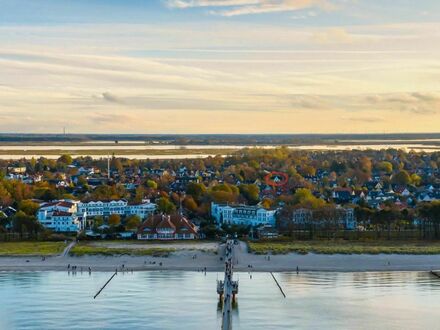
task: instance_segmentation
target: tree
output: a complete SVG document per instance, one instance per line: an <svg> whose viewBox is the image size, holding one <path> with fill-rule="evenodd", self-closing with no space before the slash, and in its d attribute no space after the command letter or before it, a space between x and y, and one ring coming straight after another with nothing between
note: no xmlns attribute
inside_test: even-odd
<svg viewBox="0 0 440 330"><path fill-rule="evenodd" d="M325 203L323 200L314 196L309 189L303 188L299 188L301 189L297 189L297 190L293 196L293 204L303 206L301 207L314 208L322 207Z"/></svg>
<svg viewBox="0 0 440 330"><path fill-rule="evenodd" d="M9 227L11 223L10 219L3 214L4 213L0 213L0 229L7 230L5 229Z"/></svg>
<svg viewBox="0 0 440 330"><path fill-rule="evenodd" d="M377 169L384 172L388 174L391 174L393 170L393 164L387 161L381 161L383 162L379 162L376 167L377 167Z"/></svg>
<svg viewBox="0 0 440 330"><path fill-rule="evenodd" d="M35 216L31 216L27 215L22 211L18 211L12 218L12 222L13 228L14 231L20 233L21 235L24 233L32 233L37 234L42 228L40 224L37 220Z"/></svg>
<svg viewBox="0 0 440 330"><path fill-rule="evenodd" d="M57 161L59 163L61 163L65 165L71 165L73 161L73 159L70 155L66 154L64 154L58 158Z"/></svg>
<svg viewBox="0 0 440 330"><path fill-rule="evenodd" d="M129 230L138 228L141 223L141 218L137 215L130 215L126 220L126 228L129 229Z"/></svg>
<svg viewBox="0 0 440 330"><path fill-rule="evenodd" d="M183 204L186 209L192 212L195 212L197 210L198 206L193 197L191 196L186 196L184 200L183 199Z"/></svg>
<svg viewBox="0 0 440 330"><path fill-rule="evenodd" d="M176 210L176 206L166 197L162 197L158 199L157 203L157 207L158 211L166 214L170 214L174 212Z"/></svg>
<svg viewBox="0 0 440 330"><path fill-rule="evenodd" d="M363 207L359 206L355 208L355 215L357 220L363 225L364 229L366 229L367 225L370 221L374 213L375 212L371 209L367 207Z"/></svg>
<svg viewBox="0 0 440 330"><path fill-rule="evenodd" d="M104 220L102 216L96 216L93 220L93 224L95 229L99 227L104 224Z"/></svg>
<svg viewBox="0 0 440 330"><path fill-rule="evenodd" d="M153 180L149 180L151 179L147 180L146 185L150 188L156 190L158 187L157 183Z"/></svg>
<svg viewBox="0 0 440 330"><path fill-rule="evenodd" d="M145 196L146 190L145 192L145 188L141 185L139 185L136 189L135 193L134 202L137 203L141 203Z"/></svg>
<svg viewBox="0 0 440 330"><path fill-rule="evenodd" d="M201 197L205 194L207 190L205 185L203 183L199 183L191 182L187 185L186 194L193 196L195 200L200 200Z"/></svg>
<svg viewBox="0 0 440 330"><path fill-rule="evenodd" d="M425 203L421 204L418 208L418 213L420 217L424 220L424 227L430 229L432 226L434 229L434 236L436 239L440 238L440 201L434 201L430 203Z"/></svg>
<svg viewBox="0 0 440 330"><path fill-rule="evenodd" d="M116 214L111 214L109 217L108 222L109 226L114 227L119 226L121 222L121 218L120 215Z"/></svg>
<svg viewBox="0 0 440 330"><path fill-rule="evenodd" d="M18 210L22 211L26 214L29 215L35 215L40 207L38 203L36 203L31 200L24 200L19 203L19 207Z"/></svg>
<svg viewBox="0 0 440 330"><path fill-rule="evenodd" d="M407 171L403 170L400 171L394 175L393 175L391 179L392 183L400 185L408 185L411 181L410 175L409 175Z"/></svg>
<svg viewBox="0 0 440 330"><path fill-rule="evenodd" d="M412 173L414 174L411 174L410 179L411 179L411 183L416 186L420 186L422 182L422 178L418 175L416 173Z"/></svg>
<svg viewBox="0 0 440 330"><path fill-rule="evenodd" d="M0 206L7 206L11 205L13 201L11 195L8 191L4 186L0 184Z"/></svg>
<svg viewBox="0 0 440 330"><path fill-rule="evenodd" d="M239 194L239 189L234 185L233 185L225 183L224 184L220 184L215 186L211 188L211 190L209 194L212 200L218 203L235 202L237 201L237 198Z"/></svg>
<svg viewBox="0 0 440 330"><path fill-rule="evenodd" d="M240 193L245 197L250 204L257 204L259 201L259 195L260 191L258 186L254 184L240 184L239 189Z"/></svg>

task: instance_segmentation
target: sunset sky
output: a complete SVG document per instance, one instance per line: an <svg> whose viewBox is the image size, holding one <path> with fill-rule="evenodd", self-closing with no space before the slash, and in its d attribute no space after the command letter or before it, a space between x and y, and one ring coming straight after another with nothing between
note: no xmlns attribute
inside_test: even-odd
<svg viewBox="0 0 440 330"><path fill-rule="evenodd" d="M0 132L41 133L62 131L65 126L70 133L340 133L440 132L440 0L138 0L0 0Z"/></svg>

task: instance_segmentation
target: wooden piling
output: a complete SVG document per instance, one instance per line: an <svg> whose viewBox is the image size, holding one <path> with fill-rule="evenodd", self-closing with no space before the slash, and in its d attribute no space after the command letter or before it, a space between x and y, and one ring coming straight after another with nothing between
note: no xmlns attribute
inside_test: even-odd
<svg viewBox="0 0 440 330"><path fill-rule="evenodd" d="M114 277L115 276L117 275L117 271L115 271L115 272L109 279L101 288L95 295L94 298L95 300L96 298L103 290L109 283Z"/></svg>
<svg viewBox="0 0 440 330"><path fill-rule="evenodd" d="M435 276L439 278L440 278L440 271L435 271L431 270L430 273Z"/></svg>
<svg viewBox="0 0 440 330"><path fill-rule="evenodd" d="M270 273L272 276L275 282L279 288L284 297L285 299L286 297L286 296L282 288L279 283L271 271Z"/></svg>

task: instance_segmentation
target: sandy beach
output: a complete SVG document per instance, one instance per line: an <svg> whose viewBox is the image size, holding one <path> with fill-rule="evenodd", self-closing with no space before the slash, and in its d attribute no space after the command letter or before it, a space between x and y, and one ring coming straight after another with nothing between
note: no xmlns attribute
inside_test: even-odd
<svg viewBox="0 0 440 330"><path fill-rule="evenodd" d="M297 267L302 271L326 271L349 272L378 271L427 271L440 269L440 255L403 255L399 254L355 255L336 254L332 255L316 254L310 253L306 255L293 254L279 255L255 255L247 252L246 244L242 243L235 247L235 271L269 272L267 271L281 272L296 271ZM43 258L39 257L0 257L0 271L68 271L72 266L76 266L76 271L88 271L89 267L94 271L112 271L116 269L129 271L158 270L173 270L200 271L205 269L209 271L223 271L222 246L218 246L218 251L194 250L182 249L172 253L166 257L140 256L109 256L91 255L76 257L65 254Z"/></svg>

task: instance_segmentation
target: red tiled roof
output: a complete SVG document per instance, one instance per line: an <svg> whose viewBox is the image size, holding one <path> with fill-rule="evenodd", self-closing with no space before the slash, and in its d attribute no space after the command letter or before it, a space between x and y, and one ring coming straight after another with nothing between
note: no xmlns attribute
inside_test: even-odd
<svg viewBox="0 0 440 330"><path fill-rule="evenodd" d="M170 216L162 215L154 215L149 217L140 227L138 232L141 233L147 231L151 233L155 233L158 228L169 228L173 229L175 233L190 233L197 234L197 227L190 221L183 216L179 214L175 214Z"/></svg>

